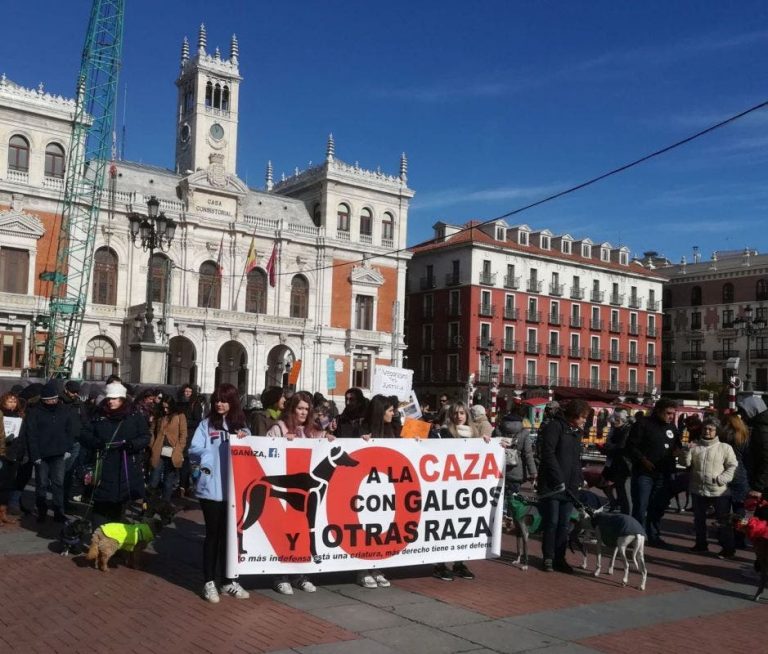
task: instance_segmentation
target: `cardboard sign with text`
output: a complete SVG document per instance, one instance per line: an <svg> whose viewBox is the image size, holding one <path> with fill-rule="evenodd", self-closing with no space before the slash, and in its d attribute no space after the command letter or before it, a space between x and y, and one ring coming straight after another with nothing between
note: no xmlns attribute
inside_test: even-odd
<svg viewBox="0 0 768 654"><path fill-rule="evenodd" d="M412 388L413 370L393 367L389 366L377 365L375 369L371 391L371 395L381 394L387 396L396 396L401 400L409 400Z"/></svg>

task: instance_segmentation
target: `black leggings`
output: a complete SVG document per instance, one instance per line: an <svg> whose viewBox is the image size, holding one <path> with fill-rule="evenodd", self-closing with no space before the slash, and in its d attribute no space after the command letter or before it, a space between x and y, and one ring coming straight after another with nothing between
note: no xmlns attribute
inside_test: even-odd
<svg viewBox="0 0 768 654"><path fill-rule="evenodd" d="M203 552L203 569L205 582L215 581L217 568L221 568L224 583L231 581L223 576L226 560L226 543L227 509L226 502L203 499L199 500L203 514L206 529Z"/></svg>

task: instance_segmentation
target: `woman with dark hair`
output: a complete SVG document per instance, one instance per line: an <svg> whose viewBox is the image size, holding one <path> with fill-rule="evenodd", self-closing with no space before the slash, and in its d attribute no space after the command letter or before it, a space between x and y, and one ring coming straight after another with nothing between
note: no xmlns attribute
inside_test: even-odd
<svg viewBox="0 0 768 654"><path fill-rule="evenodd" d="M389 438L396 437L393 425L394 417L396 410L396 405L391 398L383 395L376 395L369 401L364 420L361 426L362 437L366 440L370 438Z"/></svg>
<svg viewBox="0 0 768 654"><path fill-rule="evenodd" d="M125 387L117 381L106 386L105 399L91 422L82 426L80 437L82 443L101 457L100 472L92 495L94 514L98 516L97 524L123 521L126 502L144 498L145 490L142 461L144 449L150 444L149 426L144 418L133 410L133 406L126 400L127 392Z"/></svg>
<svg viewBox="0 0 768 654"><path fill-rule="evenodd" d="M194 434L203 417L205 411L203 402L196 390L195 387L188 383L182 385L179 390L177 402L179 410L183 413L186 419L188 436ZM191 439L188 437L186 446L183 452L183 459L181 468L179 471L179 480L180 494L187 495L192 484L191 475L191 469L188 452Z"/></svg>
<svg viewBox="0 0 768 654"><path fill-rule="evenodd" d="M24 417L23 402L14 392L9 392L0 397L0 524L15 524L16 520L8 517L10 504L12 514L20 512L18 503L13 507L12 501L16 488L16 482L19 466L27 451L26 438L21 436L21 423ZM14 423L13 429L5 430L2 424L5 418L16 418L8 423Z"/></svg>
<svg viewBox="0 0 768 654"><path fill-rule="evenodd" d="M230 579L221 574L223 584L217 589L216 582L218 567L224 568L226 557L229 450L228 442L231 436L240 438L250 435L244 413L241 407L237 388L230 383L221 383L211 396L211 408L207 416L200 424L195 432L189 450L190 458L199 463L201 472L196 491L203 514L205 526L205 536L203 552L203 570L205 583L202 594L203 598L210 603L220 602L219 592L238 599L246 599L250 596L235 579Z"/></svg>
<svg viewBox="0 0 768 654"><path fill-rule="evenodd" d="M339 437L360 437L362 433L361 428L367 409L367 401L361 389L352 386L345 393L345 407L337 422L338 425L336 435Z"/></svg>
<svg viewBox="0 0 768 654"><path fill-rule="evenodd" d="M162 498L169 501L179 479L179 472L182 466L187 443L188 433L186 416L173 398L165 395L160 404L155 421L153 438L150 447L150 465L152 470L149 485L156 490L162 482L163 486Z"/></svg>
<svg viewBox="0 0 768 654"><path fill-rule="evenodd" d="M253 435L266 435L270 428L274 426L279 419L286 402L284 393L282 388L278 386L272 386L263 390L261 394L261 398L262 409L252 413L250 421L250 428Z"/></svg>

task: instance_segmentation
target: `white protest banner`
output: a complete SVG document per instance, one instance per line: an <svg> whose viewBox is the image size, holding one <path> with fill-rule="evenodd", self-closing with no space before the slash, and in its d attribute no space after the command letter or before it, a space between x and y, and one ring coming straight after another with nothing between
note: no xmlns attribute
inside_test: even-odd
<svg viewBox="0 0 768 654"><path fill-rule="evenodd" d="M5 434L7 439L11 440L19 435L21 427L22 422L22 418L16 417L11 417L3 416L3 422Z"/></svg>
<svg viewBox="0 0 768 654"><path fill-rule="evenodd" d="M487 443L482 439L374 439L367 442L361 439L298 439L291 441L282 438L248 437L231 441L230 510L226 574L293 574L389 567L487 558L500 555L501 543L504 451L498 442Z"/></svg>
<svg viewBox="0 0 768 654"><path fill-rule="evenodd" d="M373 381L371 389L372 395L381 394L387 396L396 396L401 400L409 400L412 388L413 370L381 365L377 365L374 372Z"/></svg>

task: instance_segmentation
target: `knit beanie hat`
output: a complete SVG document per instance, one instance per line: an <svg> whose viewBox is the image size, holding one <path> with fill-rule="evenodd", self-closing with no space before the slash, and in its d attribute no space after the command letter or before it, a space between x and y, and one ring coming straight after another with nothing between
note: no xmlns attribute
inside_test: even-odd
<svg viewBox="0 0 768 654"><path fill-rule="evenodd" d="M127 396L127 390L124 385L118 382L113 382L105 386L105 396L107 399L114 398L121 398L125 399Z"/></svg>
<svg viewBox="0 0 768 654"><path fill-rule="evenodd" d="M58 399L59 396L57 386L55 382L51 380L46 383L43 387L41 391L40 396L41 400L47 400Z"/></svg>
<svg viewBox="0 0 768 654"><path fill-rule="evenodd" d="M473 418L473 419L477 420L480 416L486 416L486 410L484 406L480 404L476 404L471 407L470 412Z"/></svg>

